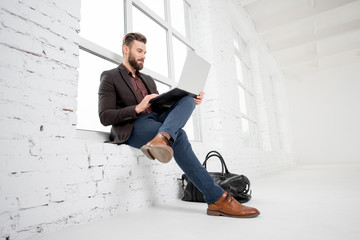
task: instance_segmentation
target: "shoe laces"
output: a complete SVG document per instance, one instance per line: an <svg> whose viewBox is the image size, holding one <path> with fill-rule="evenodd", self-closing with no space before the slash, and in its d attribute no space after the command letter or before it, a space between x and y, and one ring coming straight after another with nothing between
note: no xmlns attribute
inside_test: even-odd
<svg viewBox="0 0 360 240"><path fill-rule="evenodd" d="M233 203L231 202L235 199L231 196L230 191L226 191L227 195L226 193L225 200L226 200L230 203Z"/></svg>

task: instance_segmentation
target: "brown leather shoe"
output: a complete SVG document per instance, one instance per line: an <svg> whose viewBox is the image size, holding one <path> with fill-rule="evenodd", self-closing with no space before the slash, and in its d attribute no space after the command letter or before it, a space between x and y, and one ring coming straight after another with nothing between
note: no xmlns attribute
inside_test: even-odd
<svg viewBox="0 0 360 240"><path fill-rule="evenodd" d="M169 140L160 133L155 136L155 138L150 141L145 145L141 147L141 151L149 158L153 160L156 159L163 163L167 163L172 159L173 155L173 149L169 146L170 144Z"/></svg>
<svg viewBox="0 0 360 240"><path fill-rule="evenodd" d="M253 208L245 206L241 204L227 192L225 192L221 198L217 201L214 203L209 205L207 210L207 214L209 215L220 216L235 217L240 218L251 218L256 217L261 213L255 208Z"/></svg>

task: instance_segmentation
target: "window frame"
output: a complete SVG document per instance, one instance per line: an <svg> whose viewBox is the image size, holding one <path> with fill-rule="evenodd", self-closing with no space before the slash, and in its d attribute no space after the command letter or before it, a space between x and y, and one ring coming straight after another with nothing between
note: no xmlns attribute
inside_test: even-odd
<svg viewBox="0 0 360 240"><path fill-rule="evenodd" d="M242 72L243 81L237 77L237 86L242 89L245 95L244 98L245 100L246 112L245 114L240 107L241 125L244 118L248 122L249 136L249 146L245 147L256 148L260 148L260 143L259 138L257 117L256 113L255 98L253 80L251 76L251 65L247 45L243 38L240 35L237 30L234 29L234 57L238 58L241 64ZM246 76L243 72L245 68Z"/></svg>
<svg viewBox="0 0 360 240"><path fill-rule="evenodd" d="M167 85L169 89L174 87L178 84L175 80L175 72L173 42L173 36L193 52L195 48L192 37L192 23L185 20L185 27L186 33L189 37L183 35L172 26L171 21L171 12L170 8L171 0L164 0L164 13L165 19L163 19L152 10L139 0L124 0L124 31L123 35L128 32L132 32L133 27L132 14L133 16L132 8L136 8L156 23L165 29L166 33L168 70L168 77L162 75L148 68L144 67L141 72L152 76L155 81ZM118 65L123 61L123 56L120 55L85 38L80 35L79 48L82 50ZM200 112L197 107L193 114L194 118L193 121L194 137L194 141L202 141L202 133ZM102 131L98 131L87 129L76 128L77 132L76 135L81 138L85 138L85 132L93 133L97 132L96 136L104 136ZM183 4L187 4L191 10L191 2L188 0L182 0Z"/></svg>

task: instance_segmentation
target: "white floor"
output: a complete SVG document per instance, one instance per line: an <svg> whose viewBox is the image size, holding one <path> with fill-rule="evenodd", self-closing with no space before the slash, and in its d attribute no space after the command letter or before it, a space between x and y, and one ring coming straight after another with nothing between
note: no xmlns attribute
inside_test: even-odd
<svg viewBox="0 0 360 240"><path fill-rule="evenodd" d="M259 239L282 240L311 240L315 239L324 240L360 240L360 165L329 165L301 166L255 179L251 179L253 191L253 199L247 204L256 207L261 211L261 215L253 219L242 219L210 216L206 216L206 204L183 202L179 200L167 204L130 213L85 225L71 227L58 232L42 236L41 240L104 239L108 240L117 239L155 239L159 240L196 239L202 240L227 239L255 240Z"/></svg>

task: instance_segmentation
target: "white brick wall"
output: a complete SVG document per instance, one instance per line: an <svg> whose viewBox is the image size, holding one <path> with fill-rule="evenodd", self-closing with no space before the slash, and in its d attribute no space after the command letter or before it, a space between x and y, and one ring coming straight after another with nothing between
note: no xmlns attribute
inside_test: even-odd
<svg viewBox="0 0 360 240"><path fill-rule="evenodd" d="M0 239L26 239L41 233L53 231L75 224L84 223L178 198L179 186L177 179L182 174L174 161L165 165L148 160L137 150L129 147L105 144L100 141L76 139L76 120L78 68L80 0L13 0L0 2L0 160ZM245 174L250 177L281 169L294 163L292 153L287 144L289 137L287 129L286 112L281 108L280 130L273 116L274 106L273 102L282 103L282 91L276 95L279 99L270 99L273 95L269 92L268 75L276 73L276 65L267 61L269 55L257 37L245 11L232 6L230 1L193 0L195 39L198 51L213 64L206 88L206 99L201 109L202 126L204 139L203 143L194 143L193 147L201 161L209 150L215 149L223 153L231 171ZM253 68L252 73L256 82L257 104L262 143L262 149L245 149L242 144L240 115L235 84L235 73L232 44L232 22L250 43ZM281 90L282 82L281 73L274 80ZM280 138L285 145L281 150L276 144ZM236 11L236 18L230 16L230 11Z"/></svg>
<svg viewBox="0 0 360 240"><path fill-rule="evenodd" d="M209 149L218 149L223 155L227 161L231 171L244 173L251 177L277 170L294 164L294 158L289 145L289 128L287 119L285 94L282 90L283 78L263 43L258 37L254 27L246 11L231 3L233 1L218 1L201 0L193 2L192 7L195 21L194 28L196 43L198 52L212 63L212 67L206 87L206 97L202 111L204 143L196 145L195 149L204 155ZM251 67L251 74L254 80L258 121L261 144L261 149L250 149L243 147L239 103L236 88L233 42L232 28L236 28L249 47ZM278 91L274 100L269 81L270 74ZM282 119L274 119L276 111ZM281 148L278 144L281 140L283 144ZM275 109L274 101L278 104ZM277 121L281 124L279 128Z"/></svg>

